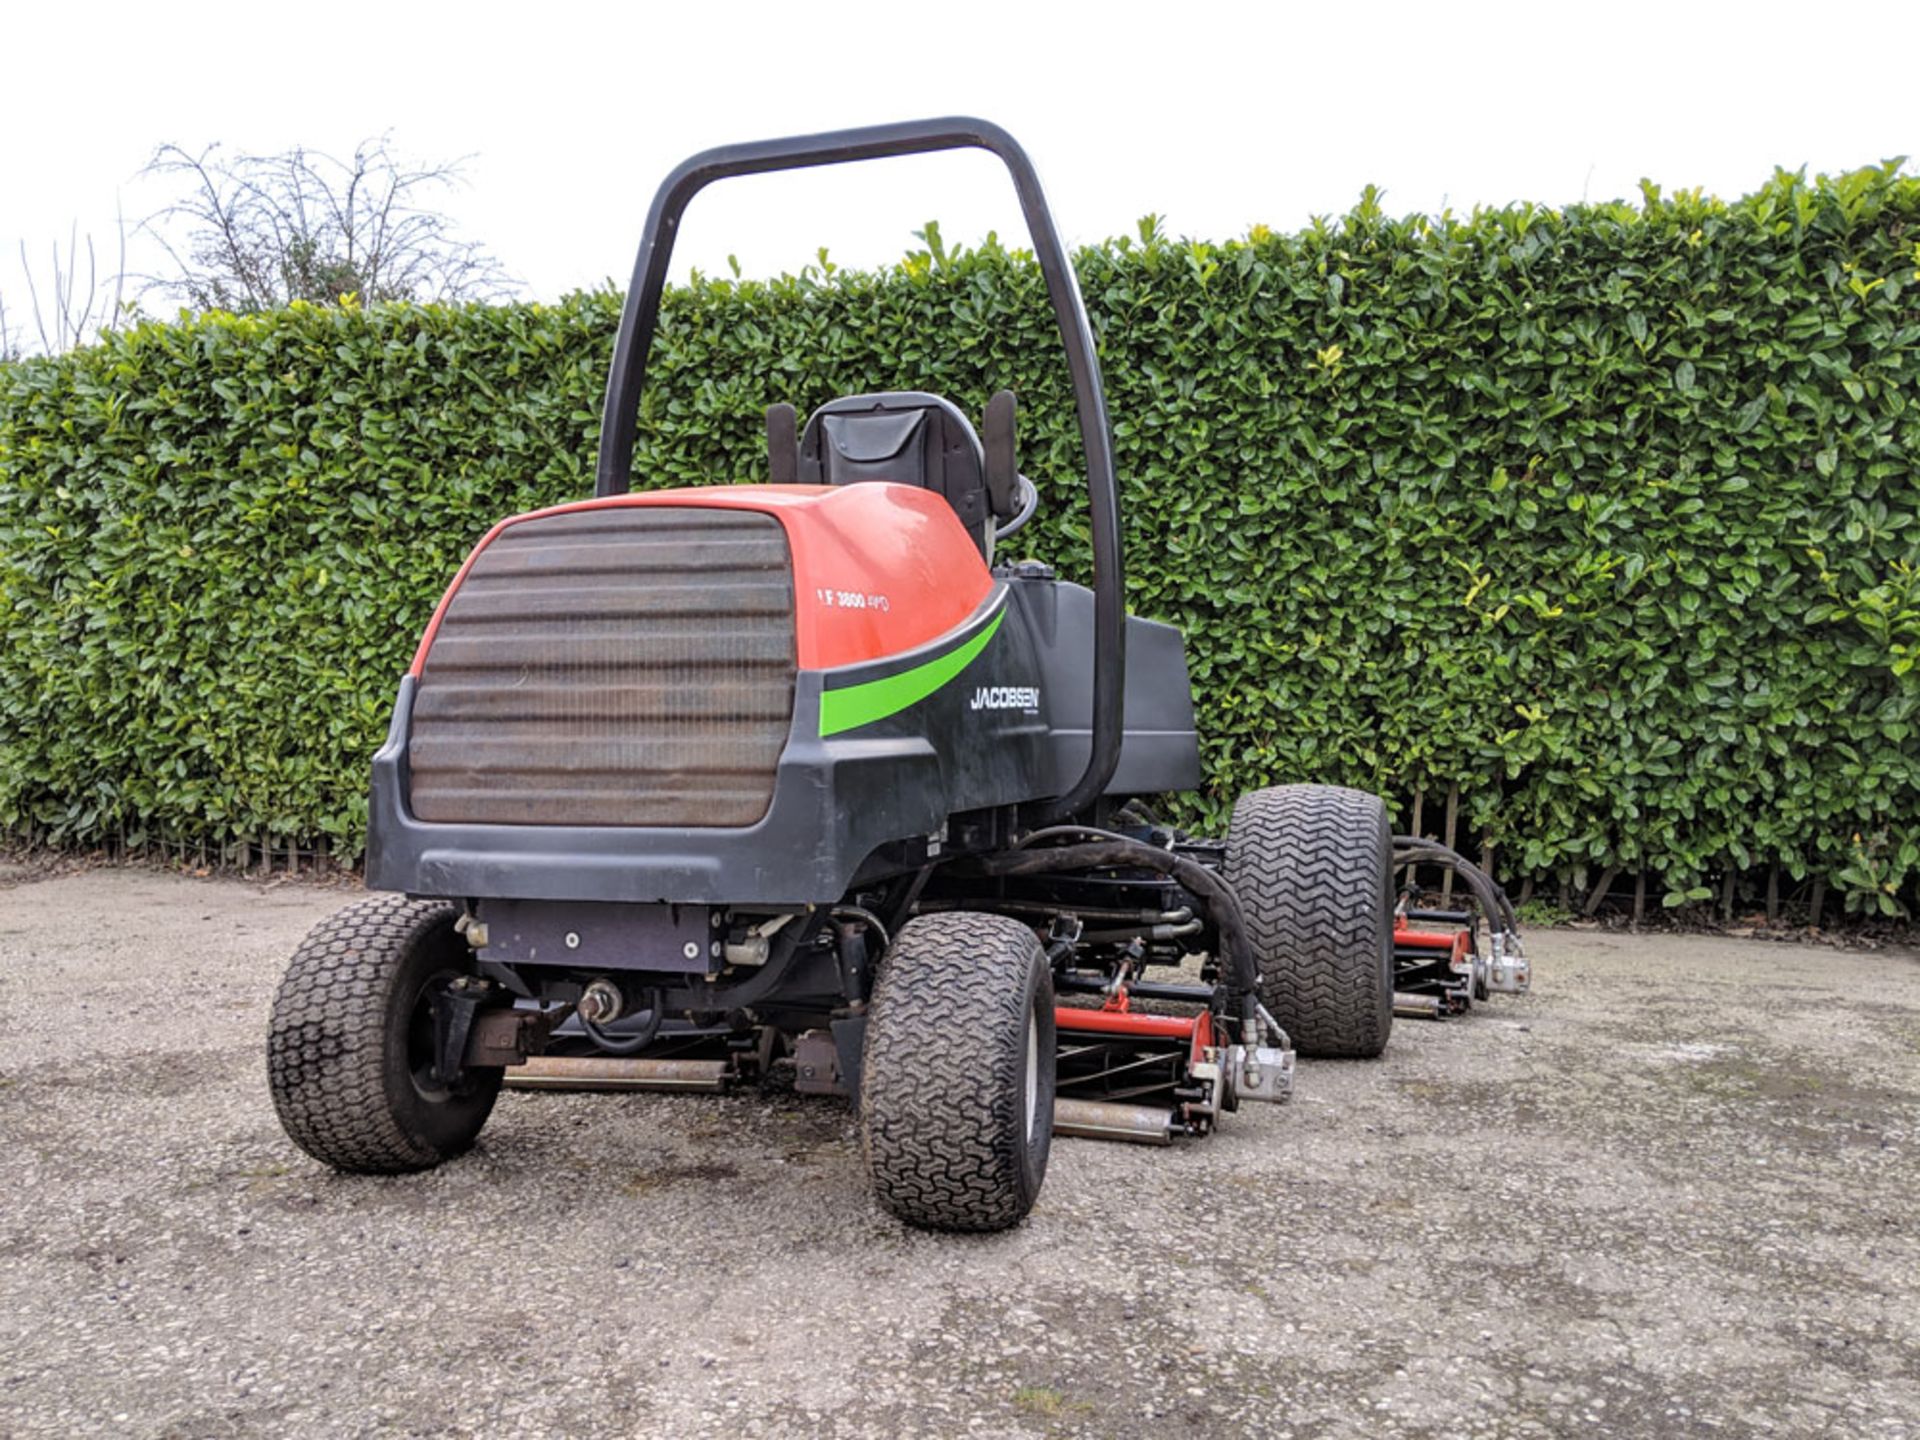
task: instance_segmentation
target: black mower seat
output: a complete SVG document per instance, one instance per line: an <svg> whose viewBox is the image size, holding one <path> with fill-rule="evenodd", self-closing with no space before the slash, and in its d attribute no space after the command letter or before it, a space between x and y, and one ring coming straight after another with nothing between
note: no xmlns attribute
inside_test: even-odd
<svg viewBox="0 0 1920 1440"><path fill-rule="evenodd" d="M951 401L926 392L890 392L835 399L812 413L800 438L797 479L802 483L837 485L879 480L918 486L942 494L985 555L989 552L991 528L983 446L969 420ZM776 476L781 465L777 455L772 457Z"/></svg>

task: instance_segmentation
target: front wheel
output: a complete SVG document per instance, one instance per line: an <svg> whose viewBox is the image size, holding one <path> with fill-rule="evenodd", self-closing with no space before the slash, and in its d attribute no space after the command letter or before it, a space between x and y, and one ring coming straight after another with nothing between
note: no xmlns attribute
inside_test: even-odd
<svg viewBox="0 0 1920 1440"><path fill-rule="evenodd" d="M454 928L460 910L451 904L381 894L357 902L314 928L294 954L273 1001L268 1042L268 1082L276 1110L287 1135L309 1155L339 1170L367 1173L399 1173L429 1168L468 1149L491 1113L503 1079L501 1069L468 1069L451 1085L437 1078L432 993L437 987L473 969L469 949Z"/></svg>
<svg viewBox="0 0 1920 1440"><path fill-rule="evenodd" d="M885 955L872 998L865 1041L860 1101L864 1156L876 1197L886 1209L911 1225L947 1231L996 1231L1014 1226L1030 1211L1043 1182L1050 1151L1055 1087L1055 1025L1051 971L1034 932L1010 918L952 911L919 917L904 926Z"/></svg>

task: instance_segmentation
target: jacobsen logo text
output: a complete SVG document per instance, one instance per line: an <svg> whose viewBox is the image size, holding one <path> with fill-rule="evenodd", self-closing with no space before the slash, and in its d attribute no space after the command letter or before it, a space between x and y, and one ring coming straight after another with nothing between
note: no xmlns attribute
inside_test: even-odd
<svg viewBox="0 0 1920 1440"><path fill-rule="evenodd" d="M1016 709L1034 712L1040 708L1040 690L1036 687L977 687L970 704L970 710L1005 710Z"/></svg>

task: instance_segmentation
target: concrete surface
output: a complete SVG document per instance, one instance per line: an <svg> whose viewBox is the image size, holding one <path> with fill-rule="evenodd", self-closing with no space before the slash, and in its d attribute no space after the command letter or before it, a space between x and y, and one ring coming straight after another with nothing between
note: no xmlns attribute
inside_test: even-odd
<svg viewBox="0 0 1920 1440"><path fill-rule="evenodd" d="M286 953L346 892L107 870L37 880L20 871L0 891L0 1433L10 1436L689 1435L1833 1436L1920 1437L1920 958L1725 940L1556 932L1536 939L1536 993L1445 1024L1402 1022L1382 1063L1304 1063L1294 1105L1241 1113L1213 1140L1169 1153L1063 1140L1033 1219L1007 1236L962 1240L905 1232L866 1201L846 1107L797 1097L505 1096L476 1153L433 1174L386 1181L326 1173L282 1139L264 1088L265 1007Z"/></svg>

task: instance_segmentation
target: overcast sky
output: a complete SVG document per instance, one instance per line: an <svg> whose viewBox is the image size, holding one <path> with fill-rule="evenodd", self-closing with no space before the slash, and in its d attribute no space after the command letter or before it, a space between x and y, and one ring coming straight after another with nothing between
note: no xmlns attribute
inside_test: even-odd
<svg viewBox="0 0 1920 1440"><path fill-rule="evenodd" d="M18 329L25 309L19 242L44 277L48 247L76 222L110 255L117 205L133 223L168 198L137 172L161 142L269 153L297 144L340 153L387 129L400 153L431 162L469 155L465 186L443 198L464 236L485 242L536 298L626 277L652 187L676 160L710 144L936 114L975 113L1008 126L1034 156L1070 242L1118 234L1156 210L1176 234L1225 239L1257 222L1284 229L1348 208L1364 183L1381 185L1395 213L1531 199L1551 203L1636 196L1640 177L1732 196L1754 188L1777 165L1834 170L1920 152L1920 114L1911 77L1920 52L1920 4L1639 3L1235 4L858 3L645 5L464 4L172 4L6 7L0 58L9 121L0 148L0 289ZM694 202L675 262L721 272L731 251L752 274L799 267L823 243L844 264L897 258L930 216L951 240L1020 233L1017 208L991 157L957 154L721 184Z"/></svg>

